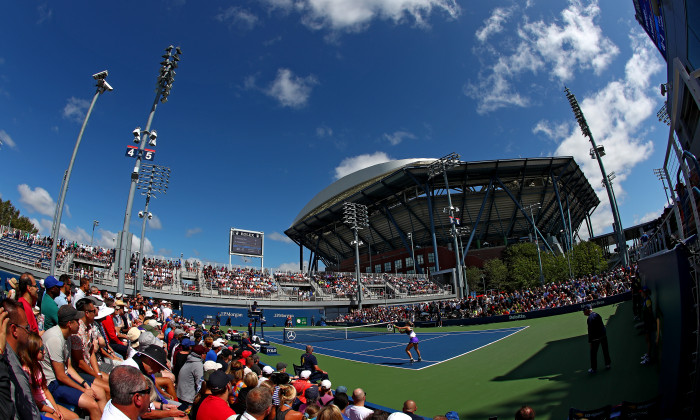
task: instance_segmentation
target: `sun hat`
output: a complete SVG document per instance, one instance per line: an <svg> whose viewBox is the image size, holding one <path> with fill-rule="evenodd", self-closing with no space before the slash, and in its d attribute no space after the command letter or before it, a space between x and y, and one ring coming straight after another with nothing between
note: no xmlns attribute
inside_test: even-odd
<svg viewBox="0 0 700 420"><path fill-rule="evenodd" d="M159 365L165 370L169 370L167 367L166 353L164 349L157 345L150 345L140 352L140 354L154 361Z"/></svg>

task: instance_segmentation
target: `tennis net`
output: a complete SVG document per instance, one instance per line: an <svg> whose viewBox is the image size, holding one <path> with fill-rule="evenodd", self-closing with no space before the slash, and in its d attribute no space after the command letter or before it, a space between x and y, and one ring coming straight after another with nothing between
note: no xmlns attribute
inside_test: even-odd
<svg viewBox="0 0 700 420"><path fill-rule="evenodd" d="M283 342L288 343L301 343L325 341L353 339L381 335L394 333L394 328L392 324L388 323L369 324L356 326L346 327L316 328L285 328L283 332Z"/></svg>

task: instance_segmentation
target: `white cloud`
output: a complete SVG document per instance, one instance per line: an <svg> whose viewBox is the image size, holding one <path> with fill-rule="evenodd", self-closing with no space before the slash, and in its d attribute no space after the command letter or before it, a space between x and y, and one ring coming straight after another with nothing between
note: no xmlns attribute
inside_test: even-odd
<svg viewBox="0 0 700 420"><path fill-rule="evenodd" d="M259 20L257 16L248 10L246 9L235 6L231 6L215 16L215 19L228 25L240 27L244 29L253 29Z"/></svg>
<svg viewBox="0 0 700 420"><path fill-rule="evenodd" d="M52 18L53 14L53 10L49 8L49 6L45 3L43 4L42 4L37 7L37 11L39 15L37 22L38 25L48 21Z"/></svg>
<svg viewBox="0 0 700 420"><path fill-rule="evenodd" d="M267 235L268 238L272 240L286 243L290 244L294 242L287 236L283 234L276 232L272 232L271 234Z"/></svg>
<svg viewBox="0 0 700 420"><path fill-rule="evenodd" d="M476 31L476 37L483 42L474 53L493 61L479 73L478 81L466 83L464 93L477 101L477 112L482 114L501 108L511 106L525 107L532 103L525 93L518 90L528 88L519 83L520 76L527 72L534 74L542 71L561 82L565 82L572 79L576 71L592 70L594 74L600 75L620 51L609 38L604 36L601 29L595 22L600 12L597 1L593 1L584 7L578 0L570 0L568 7L561 12L561 17L558 22L532 21L523 13L521 24L517 26L514 37L504 36L498 45L488 44L488 25Z"/></svg>
<svg viewBox="0 0 700 420"><path fill-rule="evenodd" d="M570 133L572 124L568 122L562 122L558 124L554 123L550 123L548 120L544 119L545 120L540 120L532 130L533 134L542 133L550 139L558 142L562 140L567 137Z"/></svg>
<svg viewBox="0 0 700 420"><path fill-rule="evenodd" d="M611 81L598 91L588 96L577 99L597 144L605 147L606 156L604 158L605 168L608 173L616 172L614 188L616 198L619 204L625 200L624 182L633 168L650 157L653 151L653 141L642 139L645 133L640 130L643 121L654 115L655 109L658 105L647 93L654 92L650 79L654 75L662 71L665 67L642 33L637 32L630 36L633 54L626 63L625 79ZM589 159L590 141L582 136L577 125L572 130L553 153L559 156L573 156L600 198L601 203L591 218L595 234L611 230L612 216L607 194L601 183L602 178L597 161Z"/></svg>
<svg viewBox="0 0 700 420"><path fill-rule="evenodd" d="M387 162L393 160L384 152L378 151L372 154L364 154L343 159L338 167L335 168L335 179L339 179L347 175L368 167L381 163Z"/></svg>
<svg viewBox="0 0 700 420"><path fill-rule="evenodd" d="M332 136L333 132L332 128L323 125L316 128L316 133L319 138L328 137Z"/></svg>
<svg viewBox="0 0 700 420"><path fill-rule="evenodd" d="M162 229L162 224L158 216L154 214L153 215L152 219L148 219L148 225L149 229L159 230Z"/></svg>
<svg viewBox="0 0 700 420"><path fill-rule="evenodd" d="M198 234L202 232L202 229L198 227L194 227L196 228L187 229L185 235L186 237L190 237L194 235Z"/></svg>
<svg viewBox="0 0 700 420"><path fill-rule="evenodd" d="M9 134L4 131L5 130L0 130L0 147L2 146L6 146L12 149L16 149L16 144Z"/></svg>
<svg viewBox="0 0 700 420"><path fill-rule="evenodd" d="M283 272L288 271L295 272L299 272L299 263L297 262L289 262L287 263L283 263L278 266L278 267L273 269L273 271L278 271ZM304 270L306 270L308 266L308 262L304 261L306 262L303 262Z"/></svg>
<svg viewBox="0 0 700 420"><path fill-rule="evenodd" d="M63 117L70 120L80 123L84 121L90 102L86 100L73 97L68 99L68 100L63 110Z"/></svg>
<svg viewBox="0 0 700 420"><path fill-rule="evenodd" d="M384 134L383 136L393 147L399 144L405 139L415 139L416 136L409 132L401 131L397 131L391 134Z"/></svg>
<svg viewBox="0 0 700 420"><path fill-rule="evenodd" d="M303 24L314 30L329 29L337 31L356 32L366 29L373 19L389 20L397 24L412 22L419 27L429 27L427 20L434 10L446 13L449 18L454 19L459 16L460 8L455 0L296 0L266 0L270 6L300 13Z"/></svg>
<svg viewBox="0 0 700 420"><path fill-rule="evenodd" d="M641 216L639 216L635 215L633 224L636 225L645 223L656 219L661 216L662 212L663 214L663 209L659 209L659 210L649 212Z"/></svg>
<svg viewBox="0 0 700 420"><path fill-rule="evenodd" d="M295 76L290 69L280 68L276 78L270 85L266 91L268 95L278 100L282 106L296 108L304 107L307 103L313 86L319 83L313 75L305 77Z"/></svg>
<svg viewBox="0 0 700 420"><path fill-rule="evenodd" d="M41 187L37 187L33 190L26 184L20 184L18 187L18 191L20 195L19 201L25 205L30 212L36 212L53 218L56 204L47 191Z"/></svg>
<svg viewBox="0 0 700 420"><path fill-rule="evenodd" d="M491 35L499 33L503 30L503 25L512 14L513 10L513 7L505 8L496 7L492 12L492 15L485 21L483 26L477 30L476 35L477 39L482 42L485 42Z"/></svg>

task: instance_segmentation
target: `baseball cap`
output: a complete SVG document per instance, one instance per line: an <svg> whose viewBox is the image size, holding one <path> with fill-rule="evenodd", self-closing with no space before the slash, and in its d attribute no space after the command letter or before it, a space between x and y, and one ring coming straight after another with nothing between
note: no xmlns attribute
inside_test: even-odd
<svg viewBox="0 0 700 420"><path fill-rule="evenodd" d="M592 310L592 308L590 304L587 304L583 305L582 309L584 312L588 310Z"/></svg>
<svg viewBox="0 0 700 420"><path fill-rule="evenodd" d="M227 374L220 370L216 370L210 374L209 378L207 382L208 387L214 392L219 391L225 388L231 381L235 380L235 377Z"/></svg>
<svg viewBox="0 0 700 420"><path fill-rule="evenodd" d="M226 342L224 339L220 338L218 338L213 342L213 346L216 347L221 347L225 346Z"/></svg>
<svg viewBox="0 0 700 420"><path fill-rule="evenodd" d="M241 357L246 358L247 358L247 357L252 355L252 352L248 350L244 350L241 354Z"/></svg>
<svg viewBox="0 0 700 420"><path fill-rule="evenodd" d="M326 379L326 380L321 381L320 386L323 388L327 389L331 389L331 387L332 385L330 380Z"/></svg>
<svg viewBox="0 0 700 420"><path fill-rule="evenodd" d="M402 412L394 412L388 416L387 420L407 420L412 419L409 415Z"/></svg>
<svg viewBox="0 0 700 420"><path fill-rule="evenodd" d="M453 411L450 411L446 413L445 416L448 420L459 420L459 416L457 412Z"/></svg>
<svg viewBox="0 0 700 420"><path fill-rule="evenodd" d="M81 311L77 311L72 305L68 304L69 305L63 305L59 308L57 316L59 324L63 324L74 320L78 320L84 317L85 312Z"/></svg>
<svg viewBox="0 0 700 420"><path fill-rule="evenodd" d="M58 280L53 276L48 276L44 281L44 288L49 289L56 286L63 287L64 283Z"/></svg>
<svg viewBox="0 0 700 420"><path fill-rule="evenodd" d="M337 387L335 392L338 393L343 393L347 394L347 387L341 385Z"/></svg>
<svg viewBox="0 0 700 420"><path fill-rule="evenodd" d="M180 344L183 347L190 347L195 343L188 338L184 338Z"/></svg>
<svg viewBox="0 0 700 420"><path fill-rule="evenodd" d="M262 370L263 375L269 376L270 375L274 372L274 370L271 366L267 365L268 366L264 366Z"/></svg>
<svg viewBox="0 0 700 420"><path fill-rule="evenodd" d="M212 361L206 361L203 365L203 371L223 369L221 368L223 368L222 364Z"/></svg>
<svg viewBox="0 0 700 420"><path fill-rule="evenodd" d="M287 366L287 364L283 362L278 362L276 365L276 371L280 371L286 368Z"/></svg>
<svg viewBox="0 0 700 420"><path fill-rule="evenodd" d="M202 355L206 354L208 351L206 347L201 345L197 345L192 348L192 352L193 352L201 356Z"/></svg>
<svg viewBox="0 0 700 420"><path fill-rule="evenodd" d="M137 327L133 327L128 331L127 336L128 339L131 343L131 347L133 348L137 348L139 344L139 340L141 333L141 329L140 331Z"/></svg>
<svg viewBox="0 0 700 420"><path fill-rule="evenodd" d="M319 390L317 386L312 386L308 388L307 388L304 393L305 398L312 400L318 399L319 397Z"/></svg>
<svg viewBox="0 0 700 420"><path fill-rule="evenodd" d="M310 377L311 373L311 371L309 370L304 370L300 372L300 377L304 379L308 379Z"/></svg>

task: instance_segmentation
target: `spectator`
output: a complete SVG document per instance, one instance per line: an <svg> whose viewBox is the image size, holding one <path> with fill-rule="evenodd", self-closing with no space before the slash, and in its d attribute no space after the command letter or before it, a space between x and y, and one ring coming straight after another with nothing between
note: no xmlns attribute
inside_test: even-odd
<svg viewBox="0 0 700 420"><path fill-rule="evenodd" d="M229 375L222 371L218 370L211 374L207 382L207 386L211 394L202 400L201 404L198 408L196 416L196 420L235 420L236 413L228 406L228 401L231 390L231 383L234 379Z"/></svg>
<svg viewBox="0 0 700 420"><path fill-rule="evenodd" d="M117 366L112 372L109 379L109 383L112 399L106 404L102 420L121 420L125 417L131 420L138 420L147 412L150 406L151 383L147 380L143 376L139 370L130 366Z"/></svg>
<svg viewBox="0 0 700 420"><path fill-rule="evenodd" d="M363 420L367 417L373 413L373 410L369 409L364 406L366 398L366 393L360 388L356 388L353 392L353 404L345 409L345 413L347 417L351 420Z"/></svg>
<svg viewBox="0 0 700 420"><path fill-rule="evenodd" d="M58 325L44 332L42 339L47 351L46 357L41 361L42 369L48 383L48 387L57 402L80 407L88 411L92 420L100 419L108 398L104 389L100 386L82 378L70 363L70 342L67 340L69 336L78 332L79 320L84 317L84 313L78 311L70 305L65 305L58 309Z"/></svg>
<svg viewBox="0 0 700 420"><path fill-rule="evenodd" d="M310 420L315 420L317 415L321 408L320 406L316 404L311 404L313 405L309 405L305 408L304 413L305 418L309 419Z"/></svg>
<svg viewBox="0 0 700 420"><path fill-rule="evenodd" d="M58 324L58 320L57 317L58 307L54 299L60 295L60 289L64 284L52 276L48 276L44 281L45 292L41 302L41 314L45 316L44 323L44 330L47 330Z"/></svg>
<svg viewBox="0 0 700 420"><path fill-rule="evenodd" d="M311 386L305 390L304 394L305 402L301 404L298 410L303 413L307 413L306 412L307 407L314 405L319 406L318 400L319 398L319 391L317 386Z"/></svg>
<svg viewBox="0 0 700 420"><path fill-rule="evenodd" d="M189 353L185 362L179 370L177 378L177 396L181 404L179 408L183 410L187 409L193 402L200 385L204 373L202 355L194 351Z"/></svg>
<svg viewBox="0 0 700 420"><path fill-rule="evenodd" d="M300 420L304 417L302 413L292 409L292 407L297 395L295 388L292 385L284 384L279 386L278 396L279 400L279 404L273 408L270 417L276 420Z"/></svg>
<svg viewBox="0 0 700 420"><path fill-rule="evenodd" d="M175 388L173 383L170 379L162 377L155 377L156 374L167 370L167 362L164 349L156 345L151 345L131 358L124 361L122 364L138 368L142 374L155 384L155 401L153 405L157 412L153 414L149 414L149 418L162 418L183 416L184 413L176 409L180 404L175 400L176 396Z"/></svg>
<svg viewBox="0 0 700 420"><path fill-rule="evenodd" d="M39 332L38 324L32 308L36 305L38 297L38 286L34 277L31 273L25 272L20 277L18 285L18 296L20 296L17 301L22 304L26 315L26 319L30 327L31 331L43 334Z"/></svg>
<svg viewBox="0 0 700 420"><path fill-rule="evenodd" d="M344 419L343 415L338 407L332 404L331 404L322 408L317 414L316 420L342 420Z"/></svg>
<svg viewBox="0 0 700 420"><path fill-rule="evenodd" d="M2 302L3 314L0 314L0 319L4 318L3 323L2 334L6 336L1 365L7 369L10 382L10 396L14 402L5 413L12 414L11 419L15 414L24 419L39 419L40 414L37 406L33 401L29 377L23 369L17 354L28 345L30 330L23 305L11 299L6 299ZM4 405L2 409L8 409Z"/></svg>
<svg viewBox="0 0 700 420"><path fill-rule="evenodd" d="M264 420L270 412L272 407L272 402L271 395L266 389L257 387L249 392L246 399L246 410L243 414L243 418L260 420Z"/></svg>
<svg viewBox="0 0 700 420"><path fill-rule="evenodd" d="M100 371L96 355L95 343L99 340L99 334L97 330L94 326L94 321L97 311L92 300L88 298L84 298L75 305L78 311L85 314L79 321L79 325L77 333L70 336L71 346L71 360L77 372L82 375L89 375L93 381L97 378L104 383L104 386L108 387L108 375Z"/></svg>
<svg viewBox="0 0 700 420"><path fill-rule="evenodd" d="M306 353L301 356L301 365L302 369L311 371L311 375L309 379L311 382L315 382L321 380L329 379L327 372L326 372L319 368L317 359L313 353L313 346L307 344L306 349Z"/></svg>
<svg viewBox="0 0 700 420"><path fill-rule="evenodd" d="M417 409L416 403L412 400L406 400L403 405L402 412L408 415L413 420L423 420L423 417L421 416L416 415L415 412Z"/></svg>
<svg viewBox="0 0 700 420"><path fill-rule="evenodd" d="M340 387L336 390L333 401L334 405L338 407L344 420L350 420L348 416L345 413L349 404L349 399L346 392L340 392Z"/></svg>
<svg viewBox="0 0 700 420"><path fill-rule="evenodd" d="M274 369L270 366L269 365L263 367L260 378L259 379L259 383L261 384L264 382L269 381L270 377L274 373Z"/></svg>
<svg viewBox="0 0 700 420"><path fill-rule="evenodd" d="M188 339L184 339L182 343L179 346L179 348L174 356L171 360L172 371L176 379L179 375L179 371L185 363L188 357L191 352L193 343Z"/></svg>
<svg viewBox="0 0 700 420"><path fill-rule="evenodd" d="M233 354L231 350L227 348L224 348L218 355L216 361L216 363L218 363L222 365L222 370L227 371L228 367L232 360L232 356Z"/></svg>
<svg viewBox="0 0 700 420"><path fill-rule="evenodd" d="M306 401L304 395L305 391L313 385L309 380L311 373L309 370L304 370L300 373L300 377L292 382L292 383L297 393L298 398L303 403Z"/></svg>
<svg viewBox="0 0 700 420"><path fill-rule="evenodd" d="M535 410L530 407L526 405L525 405L515 413L515 420L534 420L536 415Z"/></svg>
<svg viewBox="0 0 700 420"><path fill-rule="evenodd" d="M72 299L72 305L75 307L78 301L83 298L87 296L87 294L90 289L90 283L88 278L81 278L80 281L80 285Z"/></svg>
<svg viewBox="0 0 700 420"><path fill-rule="evenodd" d="M324 380L320 382L319 393L319 402L320 406L325 406L332 402L334 397L331 388L331 382L328 380Z"/></svg>
<svg viewBox="0 0 700 420"><path fill-rule="evenodd" d="M244 381L245 387L239 391L238 395L231 407L234 411L238 413L242 413L246 411L247 405L246 400L247 396L251 390L258 386L258 379L256 374L251 372L244 376Z"/></svg>
<svg viewBox="0 0 700 420"><path fill-rule="evenodd" d="M58 307L62 306L69 303L68 298L71 293L71 286L72 286L70 278L67 274L62 274L59 278L59 283L63 283L63 285L60 289L59 295L54 300Z"/></svg>

